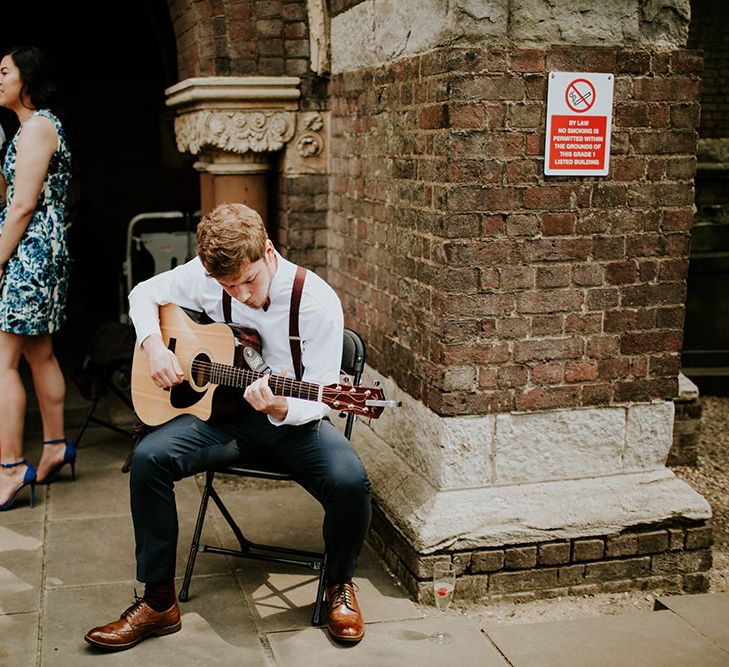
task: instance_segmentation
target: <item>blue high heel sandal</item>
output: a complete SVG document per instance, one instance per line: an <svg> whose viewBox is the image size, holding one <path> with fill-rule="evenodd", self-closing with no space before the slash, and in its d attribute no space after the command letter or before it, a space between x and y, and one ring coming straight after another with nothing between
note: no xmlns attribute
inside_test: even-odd
<svg viewBox="0 0 729 667"><path fill-rule="evenodd" d="M18 494L25 486L30 485L31 491L31 507L34 507L35 503L36 470L28 460L24 459L18 462L7 464L0 464L0 467L5 468L13 468L23 464L27 465L26 473L22 484L17 488L6 502L0 506L0 511L5 511L11 508L15 499Z"/></svg>
<svg viewBox="0 0 729 667"><path fill-rule="evenodd" d="M60 438L58 439L43 441L43 445L47 445L65 443L66 447L65 448L63 461L58 464L53 468L49 472L45 479L41 481L37 481L37 483L46 485L52 483L56 478L60 470L65 464L70 463L71 467L72 478L75 482L75 464L77 452L73 444L69 442L66 438Z"/></svg>

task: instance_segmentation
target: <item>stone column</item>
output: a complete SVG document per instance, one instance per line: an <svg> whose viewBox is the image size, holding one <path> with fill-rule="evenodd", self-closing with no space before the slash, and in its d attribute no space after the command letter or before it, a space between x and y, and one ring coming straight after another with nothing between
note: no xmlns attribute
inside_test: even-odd
<svg viewBox="0 0 729 667"><path fill-rule="evenodd" d="M297 77L198 77L184 80L167 89L167 105L178 109L175 127L178 149L182 152L189 152L199 157L194 166L201 173L201 210L203 214L222 202L242 202L256 209L267 221L269 174L274 170L277 153L295 136L300 82Z"/></svg>
<svg viewBox="0 0 729 667"><path fill-rule="evenodd" d="M589 11L576 11L570 0L452 0L362 0L338 5L331 22L333 160L330 196L329 279L342 298L349 325L366 334L370 379L378 376L388 397L402 401L402 407L356 427L353 440L368 470L376 505L369 540L413 595L427 599L433 561L452 560L459 568L458 595L493 599L657 587L697 591L709 587L710 505L665 466L672 436L693 194L701 55L682 49L688 33L689 1L629 0L591 4ZM548 75L553 72L614 72L616 80L611 171L608 177L548 177L543 172Z"/></svg>

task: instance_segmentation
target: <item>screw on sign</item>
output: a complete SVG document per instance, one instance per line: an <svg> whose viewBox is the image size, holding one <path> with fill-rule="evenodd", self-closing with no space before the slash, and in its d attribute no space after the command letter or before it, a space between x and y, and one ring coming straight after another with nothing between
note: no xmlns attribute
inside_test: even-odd
<svg viewBox="0 0 729 667"><path fill-rule="evenodd" d="M573 111L577 113L583 113L589 110L595 104L595 89L592 83L586 79L574 79L566 88L565 98L567 106Z"/></svg>

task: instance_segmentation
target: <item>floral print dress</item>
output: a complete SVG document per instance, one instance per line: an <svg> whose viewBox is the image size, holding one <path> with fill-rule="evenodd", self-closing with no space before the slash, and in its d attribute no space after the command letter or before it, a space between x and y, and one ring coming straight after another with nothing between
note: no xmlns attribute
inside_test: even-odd
<svg viewBox="0 0 729 667"><path fill-rule="evenodd" d="M32 218L14 253L9 260L0 283L0 330L22 335L39 335L56 332L65 318L65 306L68 283L69 264L64 217L66 200L70 178L71 156L66 136L60 121L49 110L41 109L33 114L49 118L55 125L59 139L58 148L51 158ZM0 231L4 224L7 211L12 201L14 189L17 141L22 129L22 125L8 146L2 170L7 186L7 205L0 213Z"/></svg>

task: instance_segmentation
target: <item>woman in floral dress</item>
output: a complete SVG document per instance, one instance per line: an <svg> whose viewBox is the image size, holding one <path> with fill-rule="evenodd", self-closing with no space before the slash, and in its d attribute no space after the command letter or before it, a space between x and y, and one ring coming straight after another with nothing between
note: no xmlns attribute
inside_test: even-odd
<svg viewBox="0 0 729 667"><path fill-rule="evenodd" d="M14 111L20 123L19 129L8 145L0 179L0 193L6 196L6 206L0 213L0 397L0 511L11 508L22 488L30 485L32 505L36 483L50 483L67 462L75 472L75 448L65 440L63 418L65 382L53 350L51 336L63 323L69 266L64 219L64 211L70 176L70 153L64 131L58 119L48 108L55 90L47 75L48 69L44 54L36 47L19 47L5 54L0 62L0 105ZM30 365L43 423L44 447L37 471L23 456L23 429L26 395L18 370L21 354Z"/></svg>

